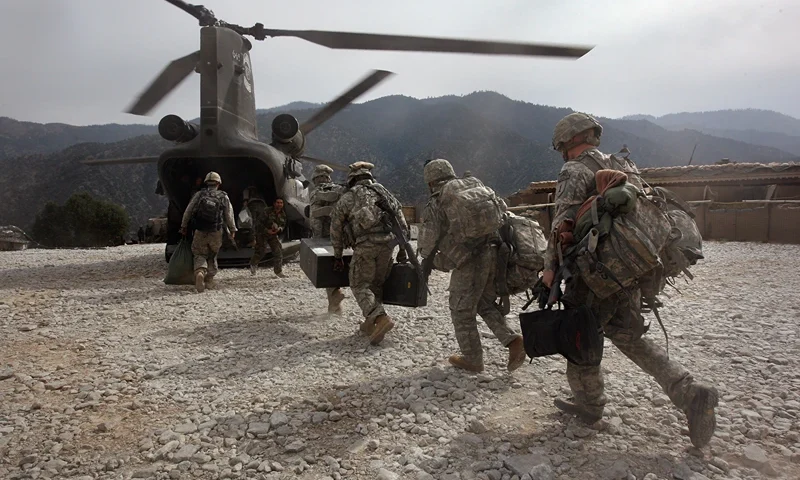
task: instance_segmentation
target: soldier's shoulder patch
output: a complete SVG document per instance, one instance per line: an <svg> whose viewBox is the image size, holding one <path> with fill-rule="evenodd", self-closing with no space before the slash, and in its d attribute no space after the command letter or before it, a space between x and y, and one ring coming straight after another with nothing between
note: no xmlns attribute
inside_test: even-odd
<svg viewBox="0 0 800 480"><path fill-rule="evenodd" d="M566 164L564 169L563 167L558 176L557 182L556 193L556 197L560 197L563 193L571 177L571 172L569 168L566 168Z"/></svg>

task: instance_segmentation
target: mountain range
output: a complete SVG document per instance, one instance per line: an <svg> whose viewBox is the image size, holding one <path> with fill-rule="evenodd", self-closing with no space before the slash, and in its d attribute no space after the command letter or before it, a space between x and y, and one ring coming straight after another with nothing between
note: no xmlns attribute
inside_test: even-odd
<svg viewBox="0 0 800 480"><path fill-rule="evenodd" d="M555 179L563 161L550 145L554 125L572 110L512 100L498 93L484 91L467 95L419 99L396 95L350 106L308 135L306 154L344 164L364 159L376 163L374 174L406 204L421 204L428 194L422 178L422 167L427 158L449 158L458 172L468 170L504 196L512 193L534 181ZM166 200L154 193L157 177L154 165L86 166L78 162L86 157L105 158L157 155L170 144L158 136L154 125L107 125L77 126L21 122L0 116L0 199L4 206L0 211L0 223L29 227L36 214L49 199L61 203L75 191L84 190L124 206L131 217L133 228L166 211ZM627 145L639 167L686 165L695 146L693 164L709 164L724 158L744 162L795 162L800 156L800 120L774 112L761 110L727 110L714 112L680 113L657 117L637 115L616 119L597 117L604 127L601 150L612 153ZM278 113L292 113L302 122L323 105L295 101L287 106L258 110L258 127L261 140L269 141L271 119ZM309 164L304 167L308 174L314 166Z"/></svg>

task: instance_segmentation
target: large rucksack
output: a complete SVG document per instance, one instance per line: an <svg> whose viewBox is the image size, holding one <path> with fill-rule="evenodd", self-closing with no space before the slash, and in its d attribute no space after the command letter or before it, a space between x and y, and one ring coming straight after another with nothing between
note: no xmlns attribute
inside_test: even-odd
<svg viewBox="0 0 800 480"><path fill-rule="evenodd" d="M356 208L349 214L349 223L352 229L355 239L363 235L374 233L387 233L390 231L385 222L383 217L384 213L377 204L381 197L388 198L392 195L380 184L355 185L350 190L356 198L355 205Z"/></svg>
<svg viewBox="0 0 800 480"><path fill-rule="evenodd" d="M504 224L500 231L502 240L511 246L506 271L506 282L509 295L520 293L532 288L537 283L540 271L544 268L544 257L547 245L547 241L542 229L538 222L531 218L517 215L506 211Z"/></svg>
<svg viewBox="0 0 800 480"><path fill-rule="evenodd" d="M222 226L225 192L214 189L206 189L199 192L199 197L195 206L192 218L194 222L195 229L206 232L211 232L221 230Z"/></svg>
<svg viewBox="0 0 800 480"><path fill-rule="evenodd" d="M472 255L474 248L500 229L504 222L505 204L495 193L491 188L487 187L478 179L474 177L465 177L451 180L443 185L438 202L447 220L448 227L447 234L448 243L451 247L452 259L458 267Z"/></svg>
<svg viewBox="0 0 800 480"><path fill-rule="evenodd" d="M568 250L567 255L573 257L578 274L598 299L604 299L630 286L662 266L659 254L669 238L671 225L664 211L659 206L657 199L638 191L635 203L626 213L615 213L605 212L600 215L592 211L592 226L583 238L575 238L576 243Z"/></svg>

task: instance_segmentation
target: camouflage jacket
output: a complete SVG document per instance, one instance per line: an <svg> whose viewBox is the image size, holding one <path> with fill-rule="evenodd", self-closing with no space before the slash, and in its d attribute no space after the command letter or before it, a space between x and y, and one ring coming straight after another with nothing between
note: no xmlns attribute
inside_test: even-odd
<svg viewBox="0 0 800 480"><path fill-rule="evenodd" d="M223 198L223 217L224 223L230 233L238 231L235 225L233 207L226 193L220 190ZM203 188L194 194L184 213L181 224L181 228L187 228L194 212L195 207L203 190Z"/></svg>
<svg viewBox="0 0 800 480"><path fill-rule="evenodd" d="M274 207L270 207L267 211L266 222L266 226L267 230L273 229L273 225L277 226L278 233L282 232L286 228L287 219L285 209L282 210L278 213L275 212Z"/></svg>
<svg viewBox="0 0 800 480"><path fill-rule="evenodd" d="M621 157L604 154L593 147L588 149L575 158L564 163L558 177L554 202L555 206L555 211L545 257L545 269L554 269L557 261L555 234L562 223L567 219L575 219L579 207L590 197L596 193L595 172L602 169L607 169L623 171L628 175L628 183L641 189L641 181L638 168L631 160Z"/></svg>
<svg viewBox="0 0 800 480"><path fill-rule="evenodd" d="M345 190L344 186L333 183L323 183L316 186L310 196L310 218L325 217L330 217L334 206Z"/></svg>
<svg viewBox="0 0 800 480"><path fill-rule="evenodd" d="M330 239L334 249L334 257L341 257L343 250L348 246L356 246L362 242L385 243L391 242L394 238L389 227L383 223L379 222L372 227L365 229L354 220L360 210L369 209L378 212L375 205L379 198L378 190L385 197L404 231L408 233L408 226L402 214L402 206L390 192L380 184L366 180L361 180L346 191L342 195L334 207L331 217Z"/></svg>

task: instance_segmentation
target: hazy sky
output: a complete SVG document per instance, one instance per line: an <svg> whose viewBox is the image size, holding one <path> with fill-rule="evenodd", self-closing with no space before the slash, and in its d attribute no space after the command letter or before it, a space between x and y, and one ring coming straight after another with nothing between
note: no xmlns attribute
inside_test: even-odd
<svg viewBox="0 0 800 480"><path fill-rule="evenodd" d="M594 50L579 60L450 54L333 50L293 38L256 40L251 55L259 109L299 100L327 103L374 67L398 73L359 101L400 93L419 98L492 89L520 101L567 107L613 117L634 113L662 114L674 112L753 107L771 109L800 118L800 32L800 3L796 0L423 0L296 0L290 3L271 0L203 0L219 19L247 26L259 21L272 28L313 29L596 45ZM0 116L40 122L62 122L74 124L116 123L156 123L164 114L175 113L189 119L199 115L199 75L193 73L146 118L121 113L168 62L196 50L199 45L199 28L195 19L163 0L1 0L0 5Z"/></svg>

